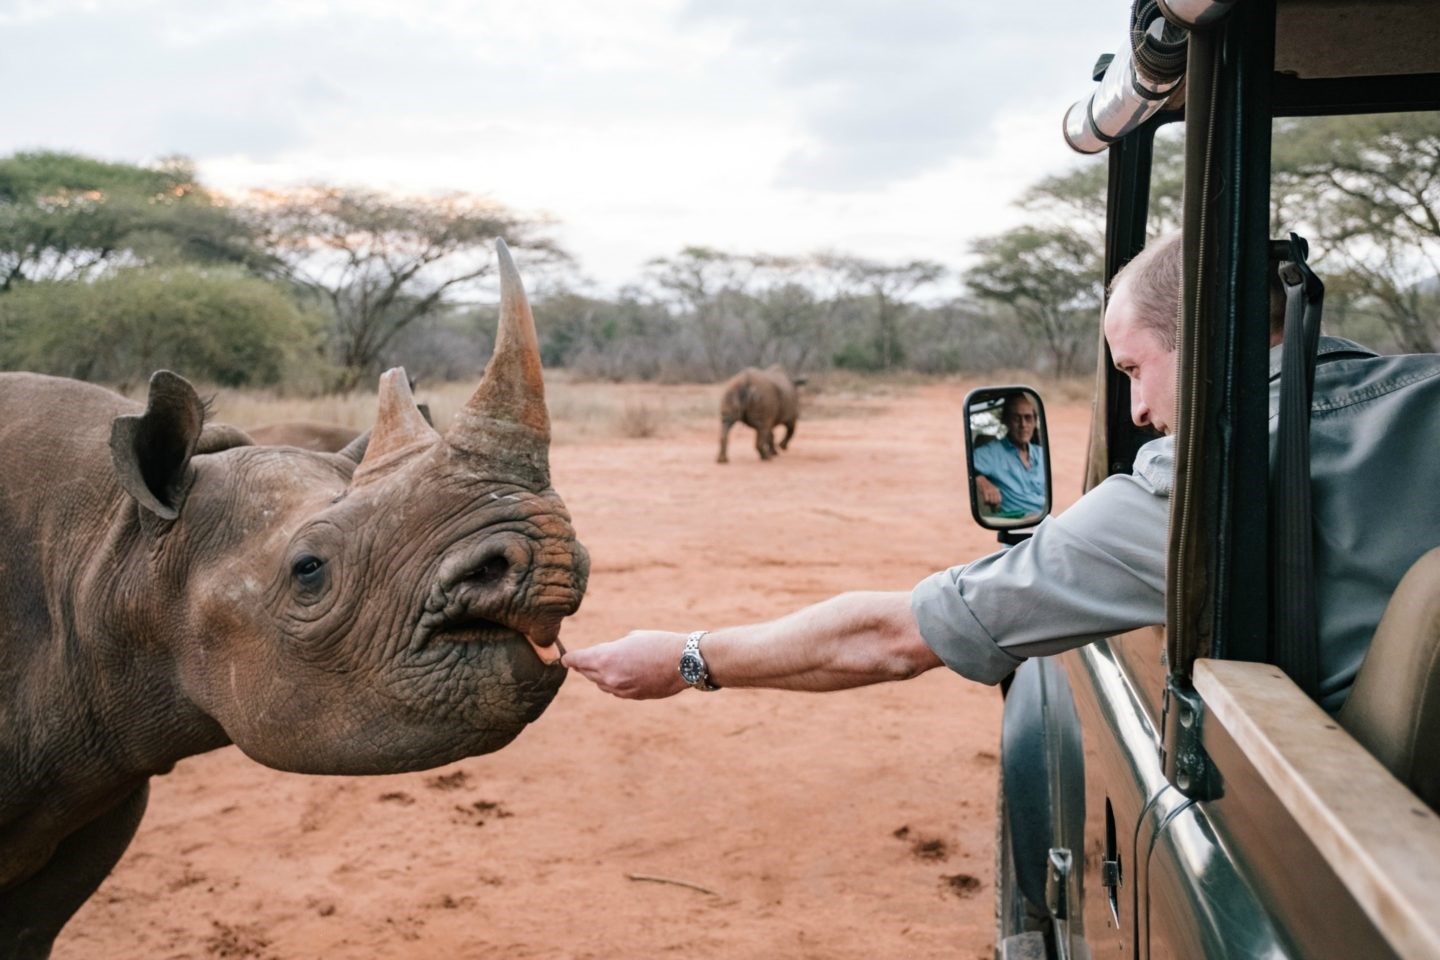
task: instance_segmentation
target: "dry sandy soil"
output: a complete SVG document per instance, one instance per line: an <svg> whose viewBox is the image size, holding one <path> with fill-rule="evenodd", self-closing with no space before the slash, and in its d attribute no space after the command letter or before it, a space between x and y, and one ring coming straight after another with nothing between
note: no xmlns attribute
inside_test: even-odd
<svg viewBox="0 0 1440 960"><path fill-rule="evenodd" d="M229 748L189 760L153 783L149 814L118 868L59 938L57 960L179 960L183 958L728 958L978 958L991 956L993 806L1000 697L940 669L912 681L832 694L739 690L640 703L616 701L573 676L539 721L501 752L425 773L373 778L316 778L273 772ZM630 400L693 411L662 422L658 437L569 436L558 421L552 474L595 561L588 596L563 633L567 646L592 645L640 626L683 630L769 618L846 589L907 589L932 571L992 550L995 537L972 524L963 488L963 443L958 414L967 385L950 383L815 398L789 452L766 464L754 457L752 432L736 428L729 466L716 465L712 388L635 388ZM1088 409L1056 397L1049 406L1057 508L1078 492Z"/></svg>

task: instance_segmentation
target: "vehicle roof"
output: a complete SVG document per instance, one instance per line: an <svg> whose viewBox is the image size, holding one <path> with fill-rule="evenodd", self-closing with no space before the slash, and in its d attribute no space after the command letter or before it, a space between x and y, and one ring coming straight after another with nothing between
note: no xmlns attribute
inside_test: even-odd
<svg viewBox="0 0 1440 960"><path fill-rule="evenodd" d="M1432 0L1277 0L1276 9L1275 71L1307 79L1440 73L1440 4Z"/></svg>

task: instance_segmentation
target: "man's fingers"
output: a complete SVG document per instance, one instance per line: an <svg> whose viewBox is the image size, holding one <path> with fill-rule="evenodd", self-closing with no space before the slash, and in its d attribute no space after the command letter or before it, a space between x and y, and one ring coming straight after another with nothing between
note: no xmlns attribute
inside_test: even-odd
<svg viewBox="0 0 1440 960"><path fill-rule="evenodd" d="M684 689L677 670L684 635L658 631L633 631L622 638L567 652L562 661L565 666L579 673L605 693L621 698L635 700L668 697Z"/></svg>

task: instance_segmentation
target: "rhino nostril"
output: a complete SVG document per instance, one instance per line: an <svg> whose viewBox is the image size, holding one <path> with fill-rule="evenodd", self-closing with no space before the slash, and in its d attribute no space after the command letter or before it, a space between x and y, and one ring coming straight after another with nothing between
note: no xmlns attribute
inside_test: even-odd
<svg viewBox="0 0 1440 960"><path fill-rule="evenodd" d="M490 584L501 580L509 570L510 564L506 557L502 555L496 555L487 559L477 567L468 579L483 584Z"/></svg>

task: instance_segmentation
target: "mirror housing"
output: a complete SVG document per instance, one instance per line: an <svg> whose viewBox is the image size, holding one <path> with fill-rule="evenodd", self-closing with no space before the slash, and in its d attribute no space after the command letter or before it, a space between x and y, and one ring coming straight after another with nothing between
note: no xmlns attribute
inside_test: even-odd
<svg viewBox="0 0 1440 960"><path fill-rule="evenodd" d="M981 387L968 393L964 402L967 477L972 515L978 526L1004 533L1038 525L1050 512L1052 504L1051 469L1043 403L1037 390L1021 385Z"/></svg>

